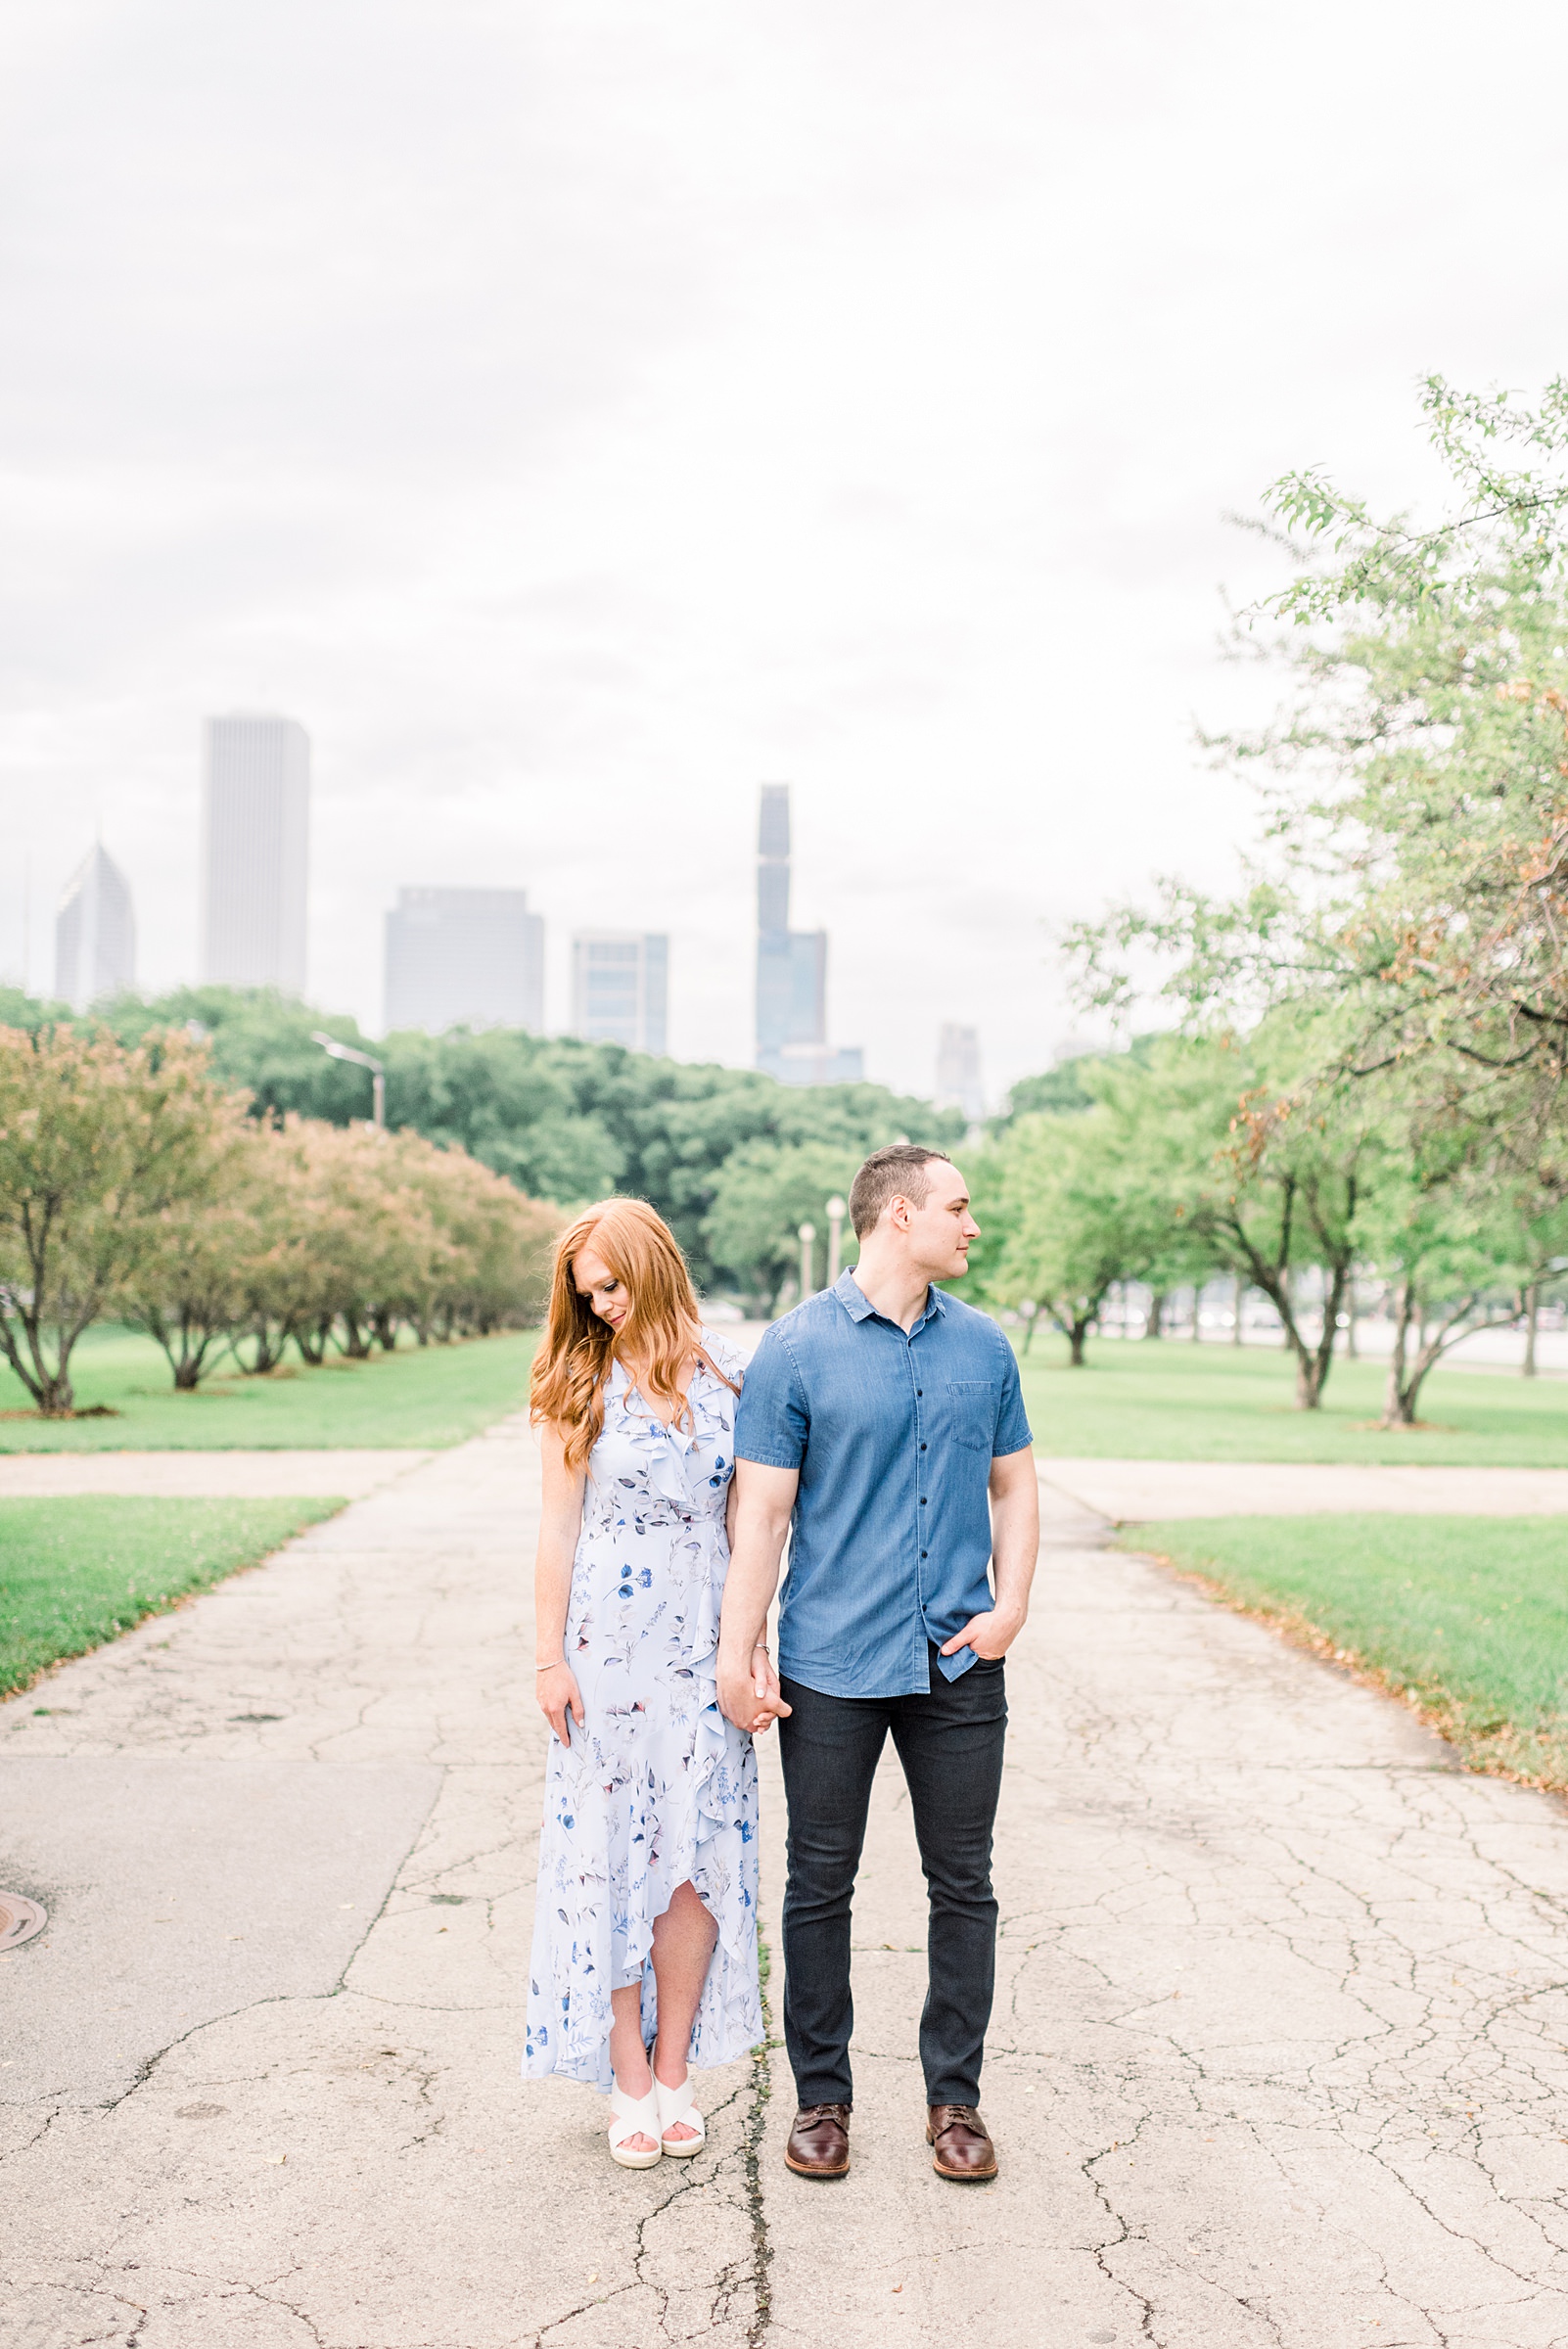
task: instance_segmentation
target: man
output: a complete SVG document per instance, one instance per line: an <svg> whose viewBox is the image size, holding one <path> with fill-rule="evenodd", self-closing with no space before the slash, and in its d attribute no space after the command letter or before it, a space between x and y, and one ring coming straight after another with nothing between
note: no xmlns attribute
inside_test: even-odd
<svg viewBox="0 0 1568 2349"><path fill-rule="evenodd" d="M1038 1537L1038 1492L1014 1354L995 1322L930 1285L962 1276L977 1230L962 1175L943 1152L903 1143L874 1153L856 1174L849 1204L860 1250L857 1267L769 1328L748 1369L736 1424L738 1516L721 1621L717 1694L726 1717L748 1729L778 1720L790 1825L783 1919L785 2039L800 2102L785 2157L792 2171L816 2180L846 2176L850 2166L851 1908L875 1769L890 1729L905 1775L929 1896L928 1991L919 2033L934 2166L941 2177L967 2183L996 2176L996 2153L978 2110L979 2076L993 1989L996 1909L989 1872L1006 1720L1003 1656L1024 1624ZM780 1615L778 1667L754 1667L788 1531L793 1537Z"/></svg>

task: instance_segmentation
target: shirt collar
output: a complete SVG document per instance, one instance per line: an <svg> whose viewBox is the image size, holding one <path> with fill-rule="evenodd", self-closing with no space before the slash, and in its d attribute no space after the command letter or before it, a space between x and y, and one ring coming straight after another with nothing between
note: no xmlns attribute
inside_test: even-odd
<svg viewBox="0 0 1568 2349"><path fill-rule="evenodd" d="M851 1270L846 1269L834 1285L833 1292L855 1323L875 1314L875 1309L861 1291ZM943 1292L928 1284L926 1303L912 1326L916 1327L935 1311L945 1315L947 1303Z"/></svg>

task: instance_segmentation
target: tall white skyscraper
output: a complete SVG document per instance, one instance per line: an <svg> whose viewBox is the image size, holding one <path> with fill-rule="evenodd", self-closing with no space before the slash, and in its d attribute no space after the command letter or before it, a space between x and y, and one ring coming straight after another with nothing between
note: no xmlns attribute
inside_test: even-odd
<svg viewBox="0 0 1568 2349"><path fill-rule="evenodd" d="M573 941L573 977L572 1031L581 1038L619 1042L633 1049L663 1057L667 1049L669 936L606 930L576 932Z"/></svg>
<svg viewBox="0 0 1568 2349"><path fill-rule="evenodd" d="M306 899L310 745L302 725L282 716L239 714L208 719L206 726L202 834L203 899L202 974L205 981L242 987L271 986L295 994L303 993L306 971Z"/></svg>
<svg viewBox="0 0 1568 2349"><path fill-rule="evenodd" d="M960 1109L973 1126L983 1119L985 1112L979 1034L976 1028L947 1022L941 1026L937 1063L936 1105Z"/></svg>
<svg viewBox="0 0 1568 2349"><path fill-rule="evenodd" d="M385 1023L388 1033L416 1027L438 1034L452 1026L524 1028L539 1033L543 1026L543 920L527 909L527 893L521 890L451 887L405 887L386 918Z"/></svg>
<svg viewBox="0 0 1568 2349"><path fill-rule="evenodd" d="M135 924L130 889L124 876L100 844L95 846L65 887L57 911L55 946L55 994L80 1011L103 997L133 988L135 972Z"/></svg>

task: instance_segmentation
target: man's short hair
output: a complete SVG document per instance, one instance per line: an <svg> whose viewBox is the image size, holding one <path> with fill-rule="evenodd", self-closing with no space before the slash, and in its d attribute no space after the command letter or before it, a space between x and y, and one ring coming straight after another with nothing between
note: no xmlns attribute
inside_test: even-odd
<svg viewBox="0 0 1568 2349"><path fill-rule="evenodd" d="M862 1238L875 1226L888 1203L897 1196L906 1197L916 1207L924 1206L932 1184L925 1170L932 1162L952 1163L945 1151L902 1141L875 1151L862 1164L852 1184L849 1201L851 1218L856 1238Z"/></svg>

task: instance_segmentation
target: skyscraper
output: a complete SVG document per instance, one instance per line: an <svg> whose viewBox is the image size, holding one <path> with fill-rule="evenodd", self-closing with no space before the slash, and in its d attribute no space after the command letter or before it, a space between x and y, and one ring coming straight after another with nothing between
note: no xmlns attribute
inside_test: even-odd
<svg viewBox="0 0 1568 2349"><path fill-rule="evenodd" d="M97 843L67 884L57 909L55 947L55 994L80 1011L103 997L134 987L135 926L129 883L101 845Z"/></svg>
<svg viewBox="0 0 1568 2349"><path fill-rule="evenodd" d="M945 1022L940 1029L935 1098L938 1107L958 1107L973 1126L979 1123L985 1115L979 1035L976 1028Z"/></svg>
<svg viewBox="0 0 1568 2349"><path fill-rule="evenodd" d="M661 1057L666 1053L669 946L668 935L593 929L576 933L573 941L572 1033L588 1039L612 1041Z"/></svg>
<svg viewBox="0 0 1568 2349"><path fill-rule="evenodd" d="M543 920L528 910L525 890L418 886L399 889L397 905L386 915L385 1022L388 1032L416 1027L438 1034L454 1025L517 1027L538 1032L543 1028Z"/></svg>
<svg viewBox="0 0 1568 2349"><path fill-rule="evenodd" d="M207 720L202 835L204 884L202 968L204 980L240 987L270 986L300 994L305 985L307 847L310 751L308 736L297 721L280 716L240 714Z"/></svg>
<svg viewBox="0 0 1568 2349"><path fill-rule="evenodd" d="M826 1044L826 932L797 933L789 929L791 863L790 786L766 785L761 788L759 833L756 1030L758 1068L791 1084L859 1082L863 1055L858 1048L834 1050Z"/></svg>

